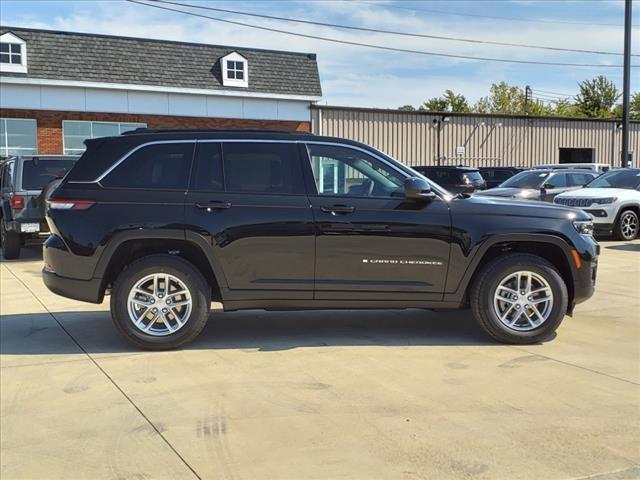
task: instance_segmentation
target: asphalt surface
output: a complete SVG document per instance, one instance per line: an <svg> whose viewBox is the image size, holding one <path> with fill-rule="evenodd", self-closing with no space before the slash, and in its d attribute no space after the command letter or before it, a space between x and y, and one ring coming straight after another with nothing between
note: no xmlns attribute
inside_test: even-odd
<svg viewBox="0 0 640 480"><path fill-rule="evenodd" d="M501 345L488 340L467 312L382 311L312 312L212 312L209 324L196 342L181 351L153 353L137 351L122 340L112 325L106 304L96 306L64 299L49 292L41 282L39 248L26 248L23 260L3 262L0 268L0 476L3 480L23 478L151 479L174 478L241 479L640 479L640 240L630 242L603 242L596 296L564 320L555 338L541 345L518 347Z"/></svg>

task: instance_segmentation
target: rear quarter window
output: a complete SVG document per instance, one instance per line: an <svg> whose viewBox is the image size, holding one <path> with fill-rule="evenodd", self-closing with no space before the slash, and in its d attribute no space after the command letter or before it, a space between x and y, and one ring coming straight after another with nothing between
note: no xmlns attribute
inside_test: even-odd
<svg viewBox="0 0 640 480"><path fill-rule="evenodd" d="M177 190L186 190L195 143L172 143L148 145L135 151L103 179L101 183L104 187L115 188L156 189Z"/></svg>
<svg viewBox="0 0 640 480"><path fill-rule="evenodd" d="M72 160L65 160L43 159L37 160L24 160L22 170L22 183L21 188L24 190L42 190L48 183L57 178L63 177L76 163Z"/></svg>

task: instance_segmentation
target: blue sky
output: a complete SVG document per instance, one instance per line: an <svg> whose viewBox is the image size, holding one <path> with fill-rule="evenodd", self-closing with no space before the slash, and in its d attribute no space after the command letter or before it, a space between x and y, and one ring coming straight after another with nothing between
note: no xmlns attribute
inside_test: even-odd
<svg viewBox="0 0 640 480"><path fill-rule="evenodd" d="M9 25L77 31L317 53L324 95L323 104L392 108L405 104L418 105L427 98L439 95L447 88L466 95L472 101L487 94L491 83L503 81L523 87L528 84L534 89L571 95L576 93L578 81L605 74L622 88L622 69L602 67L554 67L470 61L384 51L296 37L226 24L132 4L121 0L100 1L96 0L57 1L1 0L0 15L3 25ZM175 0L180 2L371 28L495 41L595 50L622 52L624 1L538 1L534 0L470 1L341 1L273 1ZM400 48L466 55L567 63L622 64L622 57L537 50L340 30L331 28L200 11L207 15L315 35ZM633 54L640 54L640 3L636 0L634 9ZM640 68L632 70L632 91L640 91ZM508 20L456 15L452 13L513 18ZM640 65L640 56L632 62Z"/></svg>

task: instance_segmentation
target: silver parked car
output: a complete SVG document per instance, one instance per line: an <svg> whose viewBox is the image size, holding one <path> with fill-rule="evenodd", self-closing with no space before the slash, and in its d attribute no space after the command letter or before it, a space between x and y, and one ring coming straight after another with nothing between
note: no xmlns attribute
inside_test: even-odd
<svg viewBox="0 0 640 480"><path fill-rule="evenodd" d="M599 175L595 172L585 170L549 169L533 169L518 173L495 188L474 194L481 196L506 197L511 198L552 202L556 195L564 192L581 188Z"/></svg>

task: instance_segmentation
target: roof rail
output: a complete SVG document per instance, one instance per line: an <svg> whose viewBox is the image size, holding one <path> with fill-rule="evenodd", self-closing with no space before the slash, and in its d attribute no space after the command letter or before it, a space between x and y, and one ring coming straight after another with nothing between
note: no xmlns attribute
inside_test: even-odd
<svg viewBox="0 0 640 480"><path fill-rule="evenodd" d="M302 134L313 135L313 133L307 132L271 129L255 129L233 128L199 128L171 129L150 129L145 127L141 127L136 129L124 132L120 135L145 134L168 133L269 133L292 134Z"/></svg>

